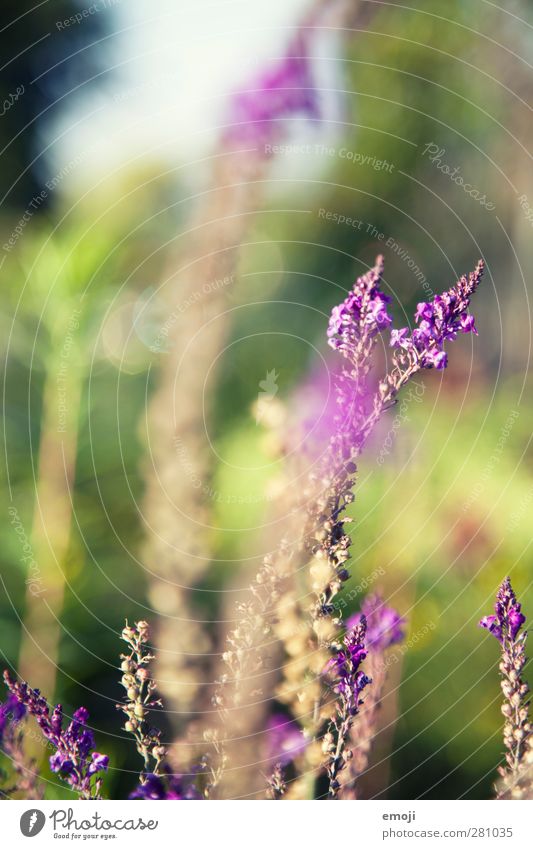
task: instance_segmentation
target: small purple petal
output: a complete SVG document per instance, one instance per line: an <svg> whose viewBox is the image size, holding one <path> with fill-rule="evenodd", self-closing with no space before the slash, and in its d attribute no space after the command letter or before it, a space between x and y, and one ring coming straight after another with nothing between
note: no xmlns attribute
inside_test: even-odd
<svg viewBox="0 0 533 849"><path fill-rule="evenodd" d="M89 766L88 771L89 775L91 775L101 771L107 771L109 762L109 758L107 755L103 755L97 752L93 752L91 756L92 760L91 764Z"/></svg>
<svg viewBox="0 0 533 849"><path fill-rule="evenodd" d="M89 714L88 710L84 707L80 707L74 712L73 716L73 720L81 724L85 724L89 718Z"/></svg>
<svg viewBox="0 0 533 849"><path fill-rule="evenodd" d="M480 619L479 626L487 630L496 637L501 644L503 641L502 631L497 618L495 615L488 615Z"/></svg>

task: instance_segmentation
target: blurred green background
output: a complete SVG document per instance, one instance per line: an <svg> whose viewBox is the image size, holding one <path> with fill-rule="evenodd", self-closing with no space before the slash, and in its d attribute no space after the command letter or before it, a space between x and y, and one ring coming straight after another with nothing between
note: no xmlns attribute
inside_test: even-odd
<svg viewBox="0 0 533 849"><path fill-rule="evenodd" d="M383 758L392 750L389 768L379 763L367 777L372 794L385 782L388 798L487 798L502 751L496 644L475 626L489 610L499 581L509 572L527 614L533 614L530 543L533 496L529 383L531 227L518 198L533 194L529 151L532 79L525 59L532 40L530 4L515 1L504 13L488 3L431 2L412 9L392 3L375 9L367 28L353 33L330 59L342 79L342 119L298 126L291 143L332 146L335 155L288 154L271 163L270 176L240 252L238 277L223 296L232 314L229 339L219 362L209 431L219 458L211 471L219 493L261 492L268 482L269 455L251 409L267 370L278 371L279 396L290 405L299 384L317 367L319 351L332 362L325 341L326 315L378 252L383 252L395 317L402 322L427 295L414 264L434 293L449 286L483 256L488 272L473 305L480 337L463 337L450 347L450 368L444 373L424 373L421 403L409 402L398 427L393 412L372 441L361 467L354 540L353 583L382 566L381 589L409 620L408 644L393 668L398 720L383 737ZM122 619L150 618L145 575L137 560L144 533L140 517L145 449L139 434L147 399L156 384L163 354L149 350L158 325L134 317L158 284L176 234L187 226L192 188L204 180L201 164L167 169L153 152L102 180L87 178L84 188L68 177L27 223L11 251L2 250L1 336L4 354L2 490L5 500L0 551L0 648L4 665L16 667L25 614L25 572L19 540L6 511L14 504L27 535L31 537L47 386L55 382L69 332L68 380L79 389L73 487L73 523L64 564L68 585L63 605L56 698L69 710L83 702L90 710L100 749L109 753L113 765L105 782L105 795L127 796L138 766L133 747L126 744L114 704L120 697L116 668ZM222 499L211 502L213 565L203 587L229 587L242 559L253 549L266 506L261 499L237 506ZM33 183L5 198L0 220L0 244L5 244L36 191ZM441 160L456 168L495 205L490 211L456 185L422 152L429 143L445 150ZM388 161L390 169L363 166L338 154L344 149ZM216 593L200 593L197 600L206 619L217 618ZM360 228L325 219L320 210L359 219ZM377 461L389 428L393 428L392 444L382 463ZM98 60L111 76L113 61L105 52ZM51 782L50 797L69 795ZM124 310L110 326L109 311ZM267 472L245 470L265 464ZM333 97L324 85L320 98ZM286 45L280 31L278 52Z"/></svg>

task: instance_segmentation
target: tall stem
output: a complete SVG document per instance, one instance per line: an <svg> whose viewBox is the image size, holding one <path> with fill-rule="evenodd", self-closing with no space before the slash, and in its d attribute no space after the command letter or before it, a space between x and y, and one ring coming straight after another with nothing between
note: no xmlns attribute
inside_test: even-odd
<svg viewBox="0 0 533 849"><path fill-rule="evenodd" d="M78 423L82 381L80 373L72 363L67 363L59 354L51 357L45 378L37 475L35 481L35 502L31 536L34 556L39 572L39 581L35 582L35 574L28 576L22 636L18 667L18 671L23 680L31 681L33 686L47 692L53 698L57 674L59 645L61 633L60 615L62 611L66 578L66 561L69 543L72 512L72 486L74 478L78 437Z"/></svg>

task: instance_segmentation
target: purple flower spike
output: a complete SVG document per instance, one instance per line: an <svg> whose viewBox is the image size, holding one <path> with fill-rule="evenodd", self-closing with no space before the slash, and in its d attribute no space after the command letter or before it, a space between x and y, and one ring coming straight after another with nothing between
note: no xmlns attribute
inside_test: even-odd
<svg viewBox="0 0 533 849"><path fill-rule="evenodd" d="M520 630L526 619L521 610L521 605L517 600L508 577L502 583L496 596L495 613L484 617L479 621L479 626L486 629L491 633L503 644L507 641L512 642L516 640Z"/></svg>
<svg viewBox="0 0 533 849"><path fill-rule="evenodd" d="M326 669L334 678L334 691L346 697L350 716L355 716L360 703L359 696L366 685L371 681L358 669L368 654L365 647L366 621L365 617L361 616L359 620L346 634L343 640L344 648L339 649L334 657L330 659Z"/></svg>
<svg viewBox="0 0 533 849"><path fill-rule="evenodd" d="M340 792L342 799L354 799L358 797L358 781L368 768L370 755L377 732L379 711L384 691L387 667L385 660L388 649L402 641L405 635L405 622L396 609L387 605L378 593L367 595L361 606L361 612L354 615L345 624L349 630L365 619L367 626L365 643L368 650L366 668L372 680L372 686L366 695L364 707L355 720L350 732L351 744L351 757L348 763L346 779Z"/></svg>
<svg viewBox="0 0 533 849"><path fill-rule="evenodd" d="M328 665L327 670L334 680L334 690L338 697L336 708L336 716L332 721L323 741L323 750L327 757L326 767L329 779L329 798L336 798L340 788L339 775L348 762L348 740L351 729L362 702L361 693L372 681L359 667L367 655L365 644L367 623L363 614L358 623L348 631L343 640L344 648L339 649Z"/></svg>
<svg viewBox="0 0 533 849"><path fill-rule="evenodd" d="M384 268L382 256L378 256L375 266L357 280L352 290L341 304L333 308L330 319L327 333L329 346L341 352L346 358L353 355L364 335L371 338L390 326L392 319L387 311L387 305L392 299L379 290Z"/></svg>
<svg viewBox="0 0 533 849"><path fill-rule="evenodd" d="M410 335L406 327L391 333L390 346L397 348L401 348L409 354L410 358L422 368L444 369L447 365L447 356L443 349L444 342L455 339L458 332L477 334L474 317L467 313L471 297L480 283L484 268L484 263L480 260L475 270L468 275L463 275L454 287L435 297L431 303L418 303L415 315L417 326Z"/></svg>
<svg viewBox="0 0 533 849"><path fill-rule="evenodd" d="M501 656L499 666L503 699L501 710L505 720L503 732L503 741L506 749L505 760L507 765L498 767L501 780L498 790L498 798L507 799L531 799L531 780L530 771L533 760L532 731L529 713L529 687L523 675L527 660L526 653L527 630L521 629L526 620L508 577L502 583L498 590L494 607L495 613L484 617L478 624L494 635L501 645Z"/></svg>
<svg viewBox="0 0 533 849"><path fill-rule="evenodd" d="M252 82L247 90L239 91L234 95L230 106L229 117L230 126L226 133L226 139L232 142L247 144L265 144L275 141L282 133L281 119L300 114L313 119L319 118L319 113L316 89L313 81L304 33L300 33L290 45L285 56L277 65ZM265 155L270 156L269 152L265 150Z"/></svg>

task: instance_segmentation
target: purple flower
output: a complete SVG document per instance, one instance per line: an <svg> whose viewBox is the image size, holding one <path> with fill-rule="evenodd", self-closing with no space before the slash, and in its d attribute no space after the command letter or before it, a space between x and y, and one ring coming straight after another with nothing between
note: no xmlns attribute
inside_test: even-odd
<svg viewBox="0 0 533 849"><path fill-rule="evenodd" d="M390 339L390 343L391 347L407 347L410 336L408 328L403 328L399 329L392 329Z"/></svg>
<svg viewBox="0 0 533 849"><path fill-rule="evenodd" d="M109 758L107 755L103 755L97 752L93 752L91 756L92 761L88 769L89 774L92 775L97 773L101 771L107 771L109 762Z"/></svg>
<svg viewBox="0 0 533 849"><path fill-rule="evenodd" d="M371 324L375 324L379 330L385 329L387 327L392 323L392 319L387 312L387 303L389 303L391 299L390 297L383 295L378 295L372 299L370 307L367 322Z"/></svg>
<svg viewBox="0 0 533 849"><path fill-rule="evenodd" d="M64 752L58 751L50 757L49 761L52 772L57 773L61 772L65 775L69 775L72 773L74 766L73 762Z"/></svg>
<svg viewBox="0 0 533 849"><path fill-rule="evenodd" d="M346 358L352 356L364 338L371 338L391 325L392 319L387 311L387 305L392 300L379 289L383 272L383 257L379 256L376 261L376 265L364 275L358 278L352 290L341 304L334 307L331 314L327 333L329 346L341 352Z"/></svg>
<svg viewBox="0 0 533 849"><path fill-rule="evenodd" d="M425 319L423 320L431 321L433 317L433 307L429 303L421 302L423 303L418 303L415 315L415 320Z"/></svg>
<svg viewBox="0 0 533 849"><path fill-rule="evenodd" d="M461 317L460 322L461 329L463 333L472 332L477 336L477 330L475 327L475 320L473 315L468 314Z"/></svg>
<svg viewBox="0 0 533 849"><path fill-rule="evenodd" d="M415 314L416 327L410 334L408 328L391 331L390 347L403 349L420 368L435 368L441 370L447 367L447 356L443 349L444 342L455 339L458 332L466 333L471 332L477 334L474 317L468 314L470 299L480 282L485 265L480 260L474 272L462 276L454 287L435 297L431 303L422 302L418 304Z"/></svg>
<svg viewBox="0 0 533 849"><path fill-rule="evenodd" d="M348 630L360 623L362 616L366 618L367 627L365 643L369 650L382 652L393 645L401 642L405 635L404 629L405 621L395 608L387 606L378 594L373 594L366 597L362 604L360 613L355 614L347 621L346 626Z"/></svg>
<svg viewBox="0 0 533 849"><path fill-rule="evenodd" d="M79 707L73 714L73 719L76 723L85 724L89 718L89 714L88 710L84 707Z"/></svg>
<svg viewBox="0 0 533 849"><path fill-rule="evenodd" d="M497 638L500 643L504 642L503 641L503 636L502 629L499 623L496 615L488 615L480 619L479 626L486 629Z"/></svg>
<svg viewBox="0 0 533 849"><path fill-rule="evenodd" d="M283 714L275 714L270 718L267 728L267 755L268 759L274 761L281 766L286 766L306 749L307 743L301 731L296 722L288 720Z"/></svg>
<svg viewBox="0 0 533 849"><path fill-rule="evenodd" d="M366 620L363 614L358 623L348 631L343 640L343 648L338 650L327 666L327 672L334 678L334 691L338 696L336 704L336 715L331 721L323 740L323 751L327 756L326 767L329 779L329 798L336 798L340 787L338 778L348 761L348 741L351 729L362 702L361 693L371 682L370 678L359 668L367 654L365 646L366 628Z"/></svg>
<svg viewBox="0 0 533 849"><path fill-rule="evenodd" d="M505 765L501 765L498 770L502 780L498 789L498 798L513 799L530 798L531 742L531 726L529 712L529 687L524 676L524 670L527 662L526 649L528 630L521 630L526 620L511 584L510 579L506 577L497 591L494 613L483 618L479 623L480 627L487 629L501 643L501 654L499 666L503 699L501 710L505 720L503 731L503 740L506 751L505 756Z"/></svg>
<svg viewBox="0 0 533 849"><path fill-rule="evenodd" d="M299 33L279 63L251 83L248 89L237 92L231 102L229 114L230 126L225 134L227 140L239 143L265 144L274 140L281 135L282 126L280 122L283 118L297 114L301 114L313 119L319 118L317 95L311 73L304 33Z"/></svg>
<svg viewBox="0 0 533 849"><path fill-rule="evenodd" d="M514 643L526 619L521 610L521 605L517 600L509 578L507 577L502 583L498 591L494 608L496 613L484 617L479 621L479 626L486 629L495 636L502 645L507 642Z"/></svg>
<svg viewBox="0 0 533 849"><path fill-rule="evenodd" d="M347 702L349 714L355 717L360 703L360 695L364 688L369 684L370 680L359 668L367 654L365 646L366 620L363 614L355 625L348 631L343 640L344 648L340 649L330 661L327 668L333 674L335 681L334 691L343 696Z"/></svg>
<svg viewBox="0 0 533 849"><path fill-rule="evenodd" d="M439 370L442 370L446 368L448 360L447 355L444 351L434 349L429 351L425 356L425 367L427 368L434 367Z"/></svg>
<svg viewBox="0 0 533 849"><path fill-rule="evenodd" d="M24 682L12 682L7 672L4 672L4 679L12 697L36 720L43 734L56 750L50 757L50 769L59 775L84 799L99 798L100 778L93 782L94 776L107 770L108 762L107 756L94 752L95 742L93 732L85 726L90 715L84 706L74 712L72 720L64 730L63 725L63 713L61 705L56 705L51 714L47 703L38 690L33 690Z"/></svg>

